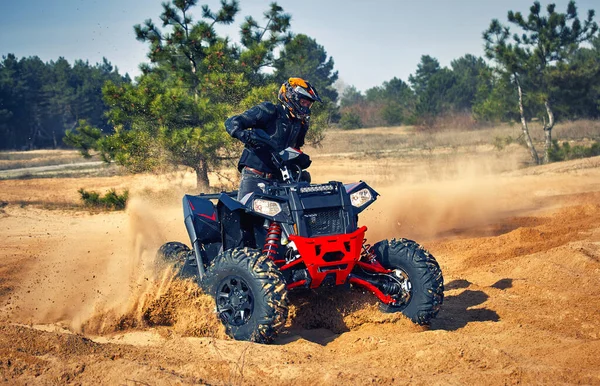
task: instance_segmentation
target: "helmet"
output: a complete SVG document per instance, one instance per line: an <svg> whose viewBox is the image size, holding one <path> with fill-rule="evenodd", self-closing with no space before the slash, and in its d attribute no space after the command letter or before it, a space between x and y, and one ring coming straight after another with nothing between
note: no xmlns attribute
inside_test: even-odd
<svg viewBox="0 0 600 386"><path fill-rule="evenodd" d="M278 98L279 100L292 116L302 120L307 119L310 115L310 107L314 101L322 102L315 88L314 88L306 81L301 78L290 78L287 82L283 83L279 91Z"/></svg>

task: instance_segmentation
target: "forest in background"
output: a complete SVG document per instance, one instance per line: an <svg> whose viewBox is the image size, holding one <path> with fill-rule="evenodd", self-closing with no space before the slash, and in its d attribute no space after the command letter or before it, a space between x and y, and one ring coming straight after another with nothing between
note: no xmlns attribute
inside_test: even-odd
<svg viewBox="0 0 600 386"><path fill-rule="evenodd" d="M527 121L540 120L546 133L545 157L538 157L534 145L528 143L534 162L545 162L552 142L551 131L555 121L584 118L597 119L600 115L600 39L594 11L590 9L581 20L574 2L570 2L565 13L548 4L545 9L535 1L528 16L508 11L507 24L495 19L483 34L486 58L468 55L452 60L450 67L442 67L436 58L425 54L407 81L396 77L362 93L351 85L338 93L333 58L311 37L291 32L291 16L274 2L264 13L263 21L246 16L240 26L241 43L235 44L215 31L215 25L233 23L239 11L239 1L223 1L220 9L214 11L202 5L202 19L193 21L189 10L197 6L196 0L177 0L163 5L159 26L150 19L134 27L136 39L148 45L148 62L140 64L142 74L133 81L127 74L123 75L107 60L95 65L79 60L71 65L63 58L46 64L36 57L18 59L12 53L3 57L0 66L0 149L61 148L63 141L89 155L90 151L99 152L106 161L113 160L135 172L155 170L171 165L184 165L196 170L199 185L207 184L207 171L219 166L235 146L222 128L225 118L264 100L275 101L279 85L292 75L308 79L322 94L324 103L314 107L310 142L316 143L322 138L324 128L334 126L346 129L381 126L415 125L423 129L477 128L480 124L521 121L527 139Z"/></svg>
<svg viewBox="0 0 600 386"><path fill-rule="evenodd" d="M7 54L0 63L0 149L30 150L35 149L64 147L62 140L66 130L75 128L79 121L83 119L107 132L111 130L105 115L108 107L103 100L102 89L105 82L109 80L118 84L132 82L128 75L124 76L105 58L101 64L92 65L79 59L72 64L63 58L44 63L39 57L17 58L12 54Z"/></svg>
<svg viewBox="0 0 600 386"><path fill-rule="evenodd" d="M468 54L452 61L450 67L441 67L438 59L424 54L414 74L409 77L408 82L395 78L362 92L350 85L340 96L340 108L341 118L338 124L341 128L348 129L399 125L406 124L438 129L451 128L476 128L476 124L519 121L517 88L511 85L511 79L502 78L490 63L482 58ZM587 46L581 46L572 52L570 58L554 70L550 92L557 120L596 119L600 117L600 37L594 37ZM539 106L539 96L532 92L525 99L526 116L528 120L542 117L545 112L543 106Z"/></svg>

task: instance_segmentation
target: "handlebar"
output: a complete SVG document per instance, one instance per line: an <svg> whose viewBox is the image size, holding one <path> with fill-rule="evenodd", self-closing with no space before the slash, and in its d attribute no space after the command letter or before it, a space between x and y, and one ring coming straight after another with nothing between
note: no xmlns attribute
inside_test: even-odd
<svg viewBox="0 0 600 386"><path fill-rule="evenodd" d="M280 152L273 151L271 154L273 163L280 169L284 182L290 182L294 181L291 173L289 169L293 166L298 172L298 176L295 182L299 182L303 170L307 168L311 163L310 157L302 151L289 147Z"/></svg>

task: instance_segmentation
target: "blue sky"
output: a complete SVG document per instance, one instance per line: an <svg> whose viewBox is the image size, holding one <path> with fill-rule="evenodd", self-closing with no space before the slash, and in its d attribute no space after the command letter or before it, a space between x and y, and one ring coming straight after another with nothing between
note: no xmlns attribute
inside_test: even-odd
<svg viewBox="0 0 600 386"><path fill-rule="evenodd" d="M422 55L430 55L438 59L443 66L449 66L451 61L468 53L483 57L483 43L481 35L494 17L505 23L508 10L520 11L526 14L533 1L517 0L424 0L418 1L390 0L357 1L328 0L278 0L279 4L292 16L292 32L310 35L334 58L341 82L364 91L396 76L407 81L409 74L414 73ZM133 77L139 74L138 65L146 60L147 46L134 38L133 25L150 18L160 25L161 0L30 0L26 1L0 0L0 55L13 53L18 57L38 55L44 61L56 60L61 55L71 62L77 59L87 60L91 63L101 62L103 56L117 66L122 74L127 72ZM233 26L219 29L220 33L229 35L233 40L238 40L238 27L244 16L249 15L262 20L262 15L271 1L240 0L240 12ZM596 0L578 0L577 4L580 18L585 18L590 7L600 13L600 2ZM200 5L207 4L214 10L220 5L218 0L200 0L194 16L200 17ZM565 12L568 0L556 0L558 11ZM541 1L543 7L550 1Z"/></svg>

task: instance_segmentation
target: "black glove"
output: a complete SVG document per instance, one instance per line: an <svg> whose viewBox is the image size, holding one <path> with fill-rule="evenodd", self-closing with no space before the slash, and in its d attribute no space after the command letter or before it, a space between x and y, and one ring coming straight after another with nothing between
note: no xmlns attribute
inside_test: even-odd
<svg viewBox="0 0 600 386"><path fill-rule="evenodd" d="M310 166L312 162L310 158L306 153L302 153L295 161L295 163L301 167L302 169L306 169Z"/></svg>
<svg viewBox="0 0 600 386"><path fill-rule="evenodd" d="M236 138L245 144L248 142L250 136L250 132L245 130L238 130L232 135L235 139Z"/></svg>
<svg viewBox="0 0 600 386"><path fill-rule="evenodd" d="M236 132L236 137L241 141L251 147L257 149L266 148L272 151L275 147L270 136L264 131L259 129L253 130L245 130Z"/></svg>

